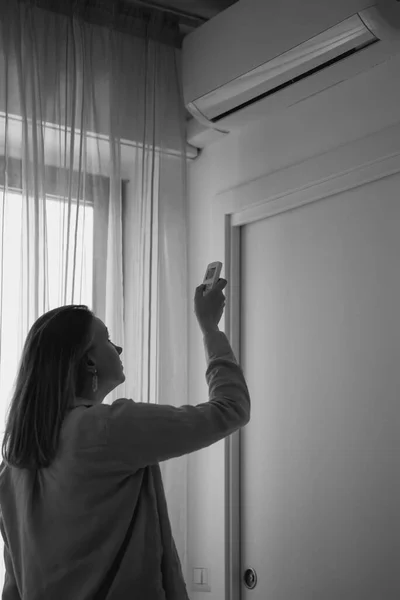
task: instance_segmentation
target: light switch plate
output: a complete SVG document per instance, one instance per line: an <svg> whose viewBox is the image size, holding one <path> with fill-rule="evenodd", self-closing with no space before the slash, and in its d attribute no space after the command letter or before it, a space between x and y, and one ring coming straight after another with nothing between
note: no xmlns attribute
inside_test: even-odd
<svg viewBox="0 0 400 600"><path fill-rule="evenodd" d="M200 567L198 568L193 568L192 573L192 587L191 591L204 592L211 592L211 587L209 583L209 570L205 568ZM201 570L203 573L203 581L208 583L194 583L195 579L198 580L198 578L201 574Z"/></svg>

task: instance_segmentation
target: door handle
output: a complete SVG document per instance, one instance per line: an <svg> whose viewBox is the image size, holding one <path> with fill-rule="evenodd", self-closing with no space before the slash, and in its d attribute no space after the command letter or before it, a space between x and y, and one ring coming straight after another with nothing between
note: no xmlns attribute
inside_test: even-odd
<svg viewBox="0 0 400 600"><path fill-rule="evenodd" d="M254 589L257 584L257 576L256 572L253 568L249 568L245 570L244 574L243 579L245 586L249 589Z"/></svg>

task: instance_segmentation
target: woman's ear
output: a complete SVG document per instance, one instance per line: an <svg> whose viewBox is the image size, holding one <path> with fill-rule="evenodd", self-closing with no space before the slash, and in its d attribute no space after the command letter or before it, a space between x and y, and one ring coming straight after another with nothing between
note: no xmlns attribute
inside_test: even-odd
<svg viewBox="0 0 400 600"><path fill-rule="evenodd" d="M96 366L94 361L87 355L86 358L85 362L86 366L87 366L91 367Z"/></svg>

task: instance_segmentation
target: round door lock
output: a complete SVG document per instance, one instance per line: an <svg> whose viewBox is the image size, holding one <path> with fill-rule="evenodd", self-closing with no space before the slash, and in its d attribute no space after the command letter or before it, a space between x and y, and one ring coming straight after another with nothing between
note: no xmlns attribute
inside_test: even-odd
<svg viewBox="0 0 400 600"><path fill-rule="evenodd" d="M249 568L245 570L244 576L243 578L245 586L249 589L254 589L257 583L257 575L254 569L253 568Z"/></svg>

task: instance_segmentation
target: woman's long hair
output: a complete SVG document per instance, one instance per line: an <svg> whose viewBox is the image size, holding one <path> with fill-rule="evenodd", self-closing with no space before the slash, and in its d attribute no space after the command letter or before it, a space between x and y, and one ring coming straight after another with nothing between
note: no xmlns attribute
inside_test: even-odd
<svg viewBox="0 0 400 600"><path fill-rule="evenodd" d="M6 427L2 445L2 456L5 464L19 468L36 469L49 466L56 455L61 426L69 404L80 391L84 381L84 366L85 355L91 345L91 327L94 315L86 305L67 305L49 311L36 320L29 332L25 342L15 385L15 389L7 412Z"/></svg>

